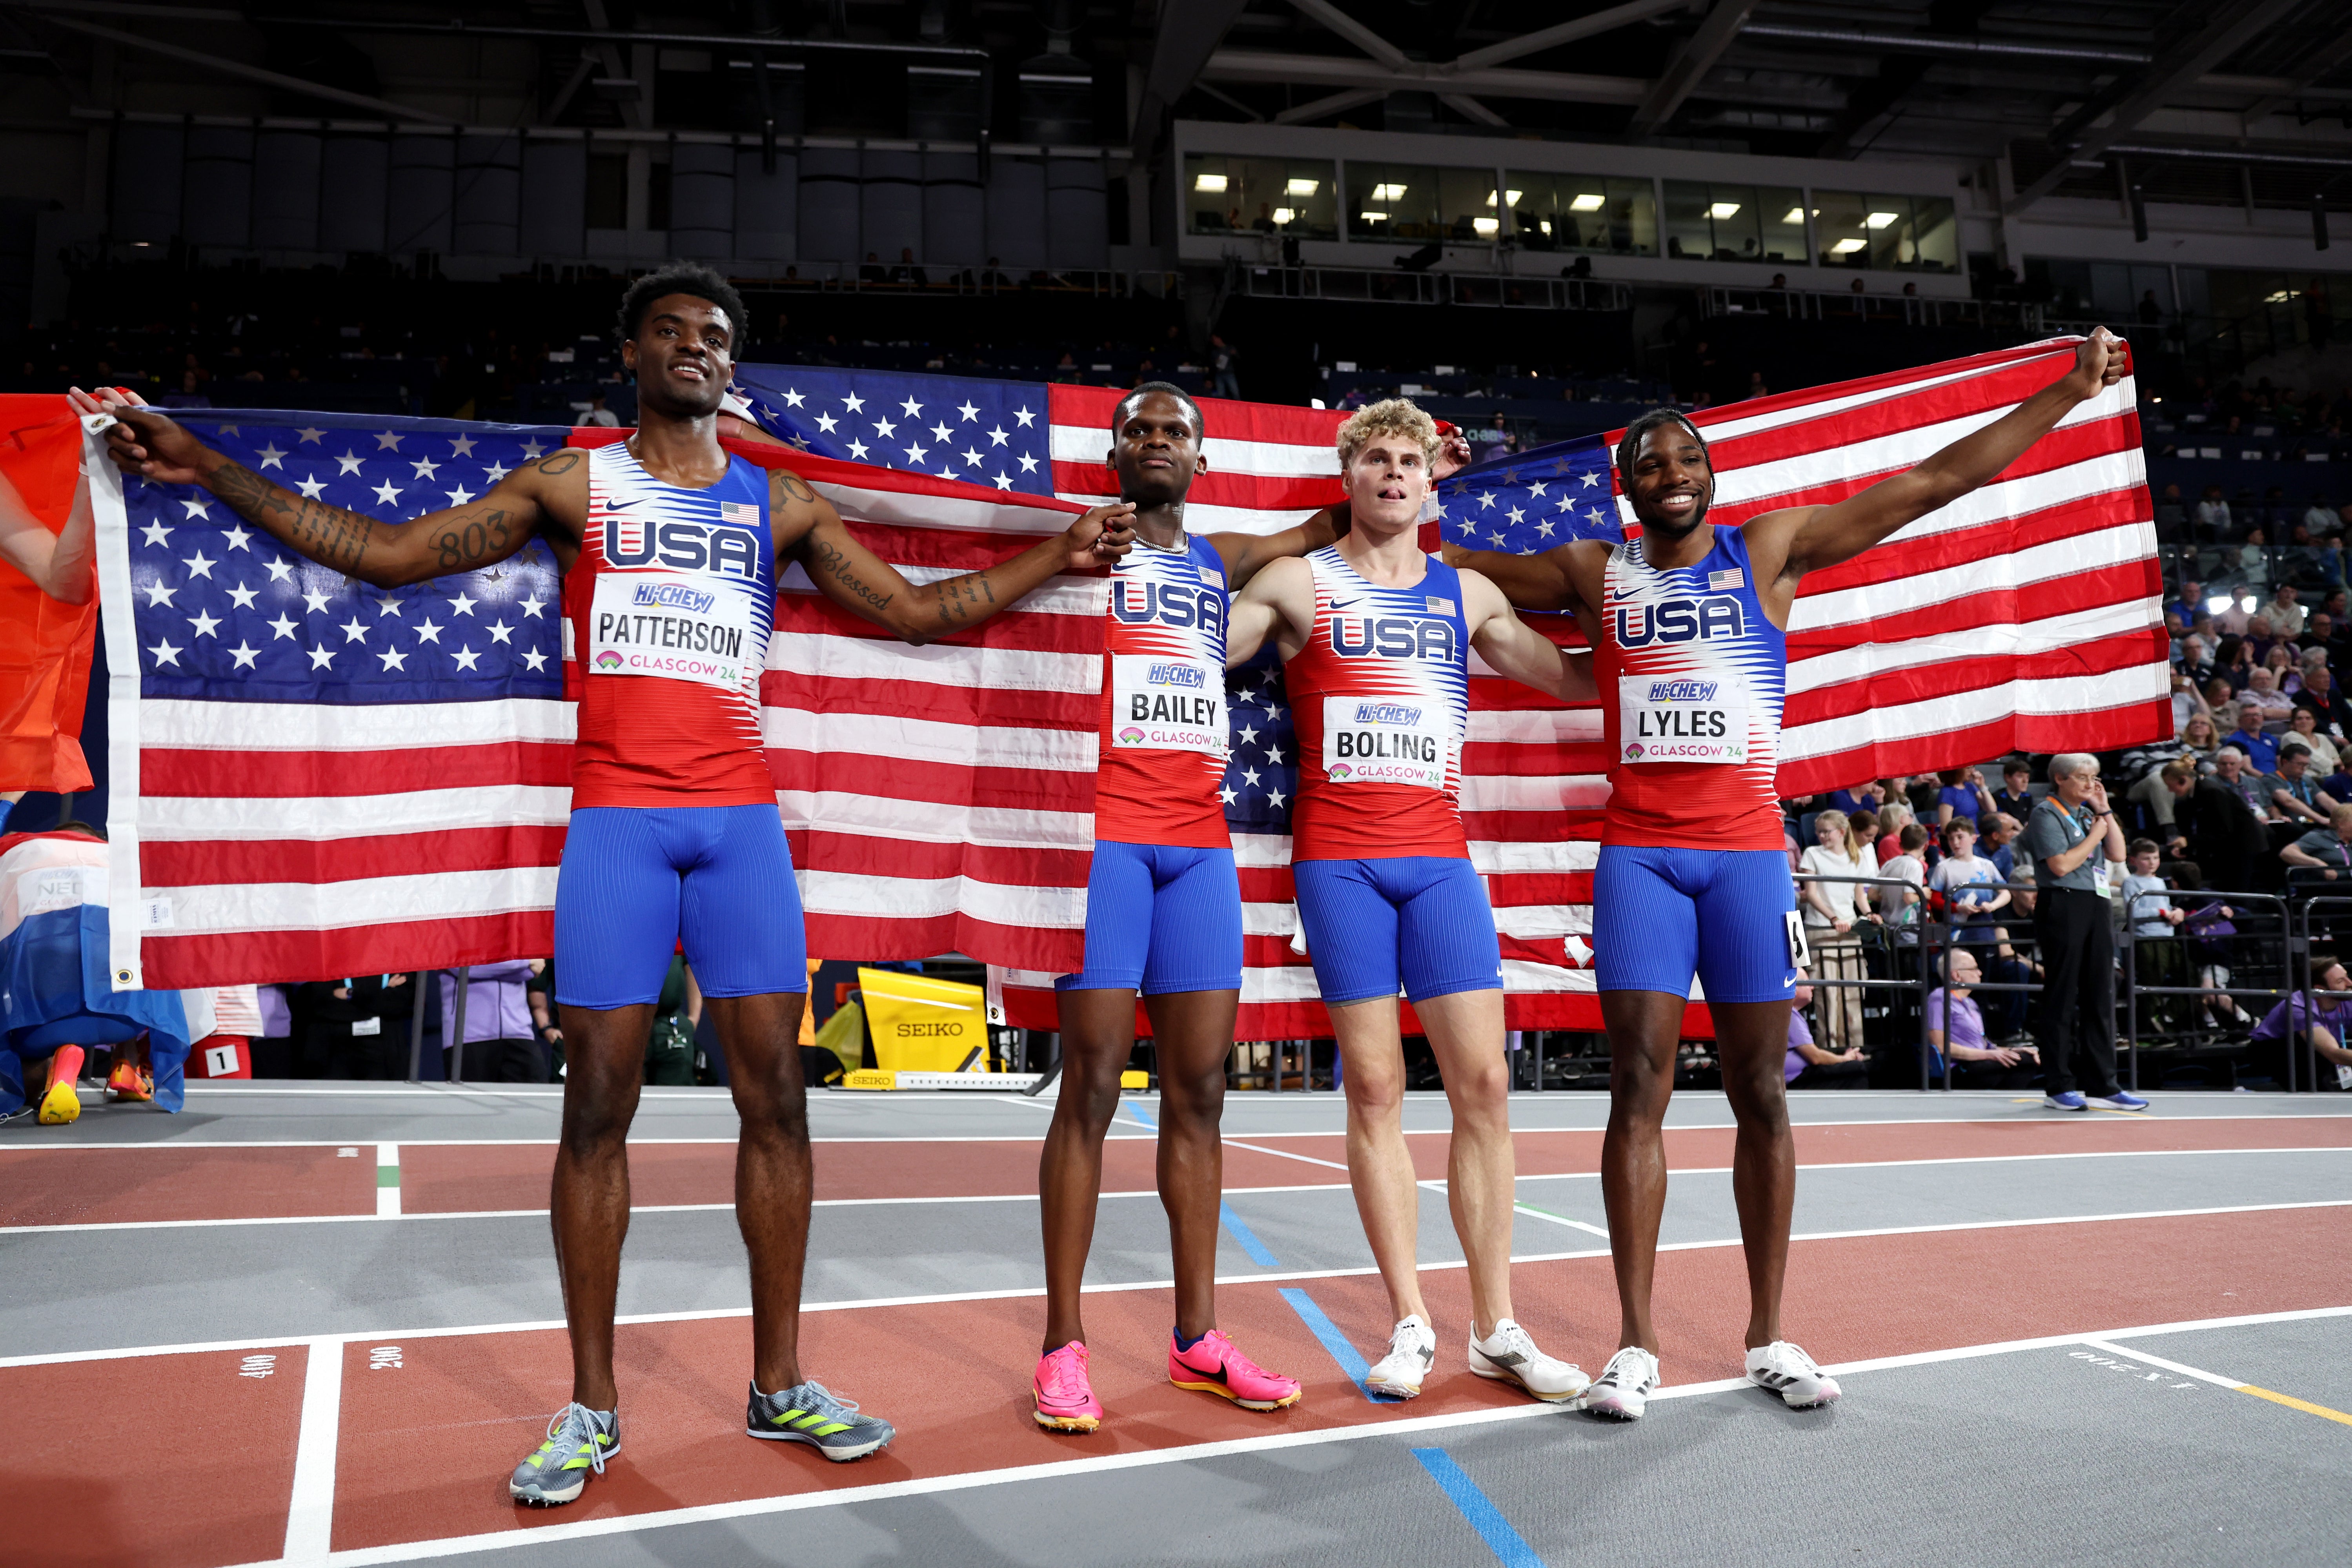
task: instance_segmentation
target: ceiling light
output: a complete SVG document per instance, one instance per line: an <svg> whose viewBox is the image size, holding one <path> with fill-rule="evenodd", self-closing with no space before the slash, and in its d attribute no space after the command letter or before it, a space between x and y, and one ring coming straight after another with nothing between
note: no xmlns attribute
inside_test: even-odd
<svg viewBox="0 0 2352 1568"><path fill-rule="evenodd" d="M1874 230L1881 229L1893 224L1897 221L1898 215L1892 212L1872 212L1867 216L1865 221L1868 227Z"/></svg>
<svg viewBox="0 0 2352 1568"><path fill-rule="evenodd" d="M1395 184L1383 183L1373 185L1370 198L1376 201L1391 201L1402 199L1406 192L1406 184L1399 183Z"/></svg>
<svg viewBox="0 0 2352 1568"><path fill-rule="evenodd" d="M1550 220L1539 220L1538 226L1540 232L1548 235L1552 232L1552 225Z"/></svg>
<svg viewBox="0 0 2352 1568"><path fill-rule="evenodd" d="M1487 217L1478 217L1474 219L1474 228L1476 233L1483 236L1493 236L1498 232L1499 224L1497 219Z"/></svg>
<svg viewBox="0 0 2352 1568"><path fill-rule="evenodd" d="M1378 222L1382 223L1387 222L1389 216L1386 212L1368 211L1360 212L1360 219L1366 222Z"/></svg>
<svg viewBox="0 0 2352 1568"><path fill-rule="evenodd" d="M1295 210L1288 207L1276 207L1272 210L1272 219L1278 226L1286 225L1292 222L1296 216Z"/></svg>
<svg viewBox="0 0 2352 1568"><path fill-rule="evenodd" d="M1227 176L1221 174L1202 174L1196 176L1195 191L1222 194L1227 190Z"/></svg>
<svg viewBox="0 0 2352 1568"><path fill-rule="evenodd" d="M1802 208L1791 207L1780 221L1784 224L1801 225L1804 221L1805 216Z"/></svg>
<svg viewBox="0 0 2352 1568"><path fill-rule="evenodd" d="M1319 187L1319 182L1316 180L1294 177L1286 181L1286 195L1297 197L1312 197Z"/></svg>
<svg viewBox="0 0 2352 1568"><path fill-rule="evenodd" d="M1867 242L1857 238L1847 238L1839 241L1830 248L1833 255L1847 255L1864 249Z"/></svg>
<svg viewBox="0 0 2352 1568"><path fill-rule="evenodd" d="M1718 202L1711 205L1708 209L1708 215L1711 218L1718 220L1727 219L1737 214L1740 209L1740 204Z"/></svg>
<svg viewBox="0 0 2352 1568"><path fill-rule="evenodd" d="M1600 194L1583 193L1576 195L1570 204L1570 211L1581 213L1599 211L1605 205L1605 197Z"/></svg>

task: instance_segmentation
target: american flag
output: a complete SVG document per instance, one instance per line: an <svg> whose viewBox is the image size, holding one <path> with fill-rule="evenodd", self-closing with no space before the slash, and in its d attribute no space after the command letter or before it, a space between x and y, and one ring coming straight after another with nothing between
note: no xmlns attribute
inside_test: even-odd
<svg viewBox="0 0 2352 1568"><path fill-rule="evenodd" d="M562 700L556 563L541 542L499 566L386 593L289 553L204 491L129 479L97 487L110 668L121 673L110 705L113 969L118 987L165 988L446 966L547 953L568 802L572 710ZM797 566L785 574L762 697L771 757L817 955L918 958L952 950L1044 966L1077 962L1091 810L1103 594L1100 576L1061 579L975 633L912 650L820 599ZM245 465L312 497L396 521L472 499L519 462L557 446L627 435L419 420L242 412L188 417L197 435ZM1070 504L797 456L789 459L886 558L917 582L990 563L1068 525Z"/></svg>
<svg viewBox="0 0 2352 1568"><path fill-rule="evenodd" d="M1789 627L1790 669L1780 789L1792 798L1882 776L1977 763L2011 751L2111 750L2172 732L2158 572L2131 377L2079 407L1996 482L1912 526L1853 563L1805 577ZM1484 668L1474 655L1461 803L1474 862L1486 882L1501 940L1511 1028L1599 1028L1590 963L1591 874L1609 785L1598 706L1562 707ZM1741 404L1693 416L1709 439L1718 482L1710 521L1731 527L1774 507L1833 501L1915 464L2059 378L2080 342L2071 338ZM1246 960L1238 1037L1261 1039L1328 1035L1305 954L1297 948L1287 833L1297 752L1271 654L1229 677L1233 754L1224 785L1244 899ZM1614 481L1614 432L1468 466L1440 483L1437 532L1467 547L1529 554L1576 538L1620 539L1633 519ZM1005 974L1002 993L1013 1022L1052 1027L1051 976ZM1562 646L1583 646L1571 618L1530 614L1523 617Z"/></svg>

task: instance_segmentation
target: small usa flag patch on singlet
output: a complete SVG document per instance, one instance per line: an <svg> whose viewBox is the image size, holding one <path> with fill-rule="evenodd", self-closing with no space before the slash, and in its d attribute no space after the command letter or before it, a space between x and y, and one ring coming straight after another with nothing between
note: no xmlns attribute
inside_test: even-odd
<svg viewBox="0 0 2352 1568"><path fill-rule="evenodd" d="M1709 591L1723 591L1739 588L1744 585L1744 569L1735 567L1728 569L1711 572L1708 578Z"/></svg>
<svg viewBox="0 0 2352 1568"><path fill-rule="evenodd" d="M1425 596L1425 604L1428 611L1434 614L1448 615L1454 613L1454 605L1451 599L1434 596Z"/></svg>
<svg viewBox="0 0 2352 1568"><path fill-rule="evenodd" d="M718 504L722 523L744 528L756 529L759 524L759 508L754 502L722 501Z"/></svg>

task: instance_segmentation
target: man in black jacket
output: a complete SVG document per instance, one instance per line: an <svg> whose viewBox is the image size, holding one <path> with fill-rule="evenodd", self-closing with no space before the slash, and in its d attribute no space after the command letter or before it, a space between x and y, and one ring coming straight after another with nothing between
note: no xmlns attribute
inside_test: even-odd
<svg viewBox="0 0 2352 1568"><path fill-rule="evenodd" d="M409 973L368 974L299 985L295 1007L300 1020L300 1076L343 1079L383 1079L405 1077L410 1018L415 1003Z"/></svg>
<svg viewBox="0 0 2352 1568"><path fill-rule="evenodd" d="M2209 887L2233 892L2252 889L2256 865L2270 853L2270 833L2239 793L2213 778L2200 776L2196 761L2179 757L2161 769L2165 786L2176 798L2176 823L2187 829L2191 855Z"/></svg>

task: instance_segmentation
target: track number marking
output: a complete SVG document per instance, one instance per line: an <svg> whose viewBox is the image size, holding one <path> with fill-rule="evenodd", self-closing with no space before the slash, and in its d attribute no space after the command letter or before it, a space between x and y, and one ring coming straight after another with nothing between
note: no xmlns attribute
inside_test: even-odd
<svg viewBox="0 0 2352 1568"><path fill-rule="evenodd" d="M404 1364L401 1347L396 1345L385 1345L370 1348L369 1371L401 1368Z"/></svg>
<svg viewBox="0 0 2352 1568"><path fill-rule="evenodd" d="M277 1357L272 1354L256 1354L244 1357L238 1375L252 1378L266 1378L273 1374L276 1369Z"/></svg>
<svg viewBox="0 0 2352 1568"><path fill-rule="evenodd" d="M2087 1351L2069 1352L2069 1357L2105 1370L2135 1375L2137 1380L2179 1389L2190 1389L2198 1386L2194 1381L2172 1379L2171 1374L2126 1361L2116 1359Z"/></svg>

